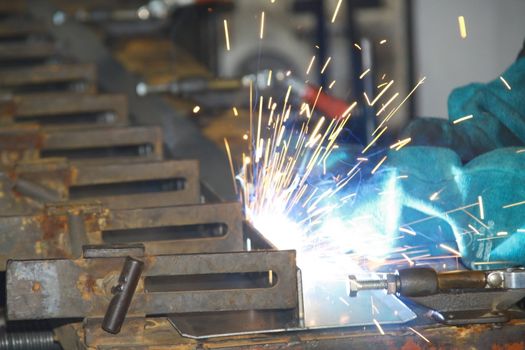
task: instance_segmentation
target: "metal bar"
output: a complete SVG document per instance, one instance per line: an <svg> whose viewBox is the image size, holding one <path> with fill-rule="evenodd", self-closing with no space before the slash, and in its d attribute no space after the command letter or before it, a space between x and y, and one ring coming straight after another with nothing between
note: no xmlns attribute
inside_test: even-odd
<svg viewBox="0 0 525 350"><path fill-rule="evenodd" d="M158 127L128 127L93 129L75 130L44 130L36 125L17 125L0 128L0 164L6 167L12 167L21 161L34 161L41 158L58 157L64 157L77 163L93 162L98 163L120 163L134 161L163 160L163 147L162 130Z"/></svg>
<svg viewBox="0 0 525 350"><path fill-rule="evenodd" d="M162 160L163 156L163 140L161 127L127 127L77 130L55 130L44 132L41 148L41 157L65 157L76 162L81 162L93 161L100 164L102 160L107 160L108 163L120 162L155 160Z"/></svg>
<svg viewBox="0 0 525 350"><path fill-rule="evenodd" d="M10 259L44 259L77 258L82 255L82 247L89 245L141 243L146 254L152 255L238 251L243 250L242 215L240 203L224 203L137 209L112 210L98 205L83 204L50 206L38 214L0 217L0 271L5 270L6 262ZM83 255L93 257L97 250L88 249Z"/></svg>
<svg viewBox="0 0 525 350"><path fill-rule="evenodd" d="M21 17L9 17L1 21L0 22L0 39L5 40L27 39L29 37L34 35L41 36L47 34L47 30L46 26L42 22Z"/></svg>
<svg viewBox="0 0 525 350"><path fill-rule="evenodd" d="M168 255L144 257L145 266L128 313L132 315L137 314L155 315L170 313L205 312L216 312L240 310L294 309L297 305L297 283L295 259L295 251L260 251L213 254ZM126 258L99 258L101 259L9 261L7 269L7 314L9 320L87 317L101 317L105 312L112 289ZM236 273L267 272L272 271L278 278L276 283L268 288L246 288L214 290L193 290L158 292L149 292L145 289L146 279L155 276L185 276Z"/></svg>
<svg viewBox="0 0 525 350"><path fill-rule="evenodd" d="M52 89L59 90L70 90L76 92L96 93L96 66L93 64L50 64L48 65L42 65L25 68L17 68L0 71L0 90L18 94L23 93L45 91ZM0 38L1 36L1 26L0 28Z"/></svg>
<svg viewBox="0 0 525 350"><path fill-rule="evenodd" d="M21 15L26 13L27 11L27 1L23 0L19 0L21 1L1 1L0 4L0 15Z"/></svg>
<svg viewBox="0 0 525 350"><path fill-rule="evenodd" d="M89 125L100 126L120 126L128 124L128 112L126 95L116 94L104 94L96 95L72 93L41 93L32 95L16 95L7 100L0 103L1 117L3 124L31 122L36 122L48 128L58 128L69 127L84 128Z"/></svg>
<svg viewBox="0 0 525 350"><path fill-rule="evenodd" d="M109 208L115 209L156 207L183 204L194 204L200 202L200 191L198 162L191 160L125 163L121 164L71 164L63 160L50 159L36 162L20 163L9 173L9 177L0 178L3 183L3 196L0 200L0 204L15 200L22 201L29 207L46 204L37 196L32 198L36 203L19 195L13 187L19 181L26 183L33 183L35 187L41 187L53 192L59 200L81 203L96 201Z"/></svg>
<svg viewBox="0 0 525 350"><path fill-rule="evenodd" d="M37 60L41 61L50 59L54 57L58 56L59 52L55 44L48 42L39 42L37 43L4 43L0 44L0 62L6 63L7 62L33 60Z"/></svg>

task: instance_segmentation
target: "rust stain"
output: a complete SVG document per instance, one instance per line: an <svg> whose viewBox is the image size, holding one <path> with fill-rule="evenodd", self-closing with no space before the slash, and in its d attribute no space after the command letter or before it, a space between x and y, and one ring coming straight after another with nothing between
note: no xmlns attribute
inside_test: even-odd
<svg viewBox="0 0 525 350"><path fill-rule="evenodd" d="M101 222L103 222L103 219L99 217L99 213L85 213L84 216L84 221L87 233L88 232L100 231Z"/></svg>
<svg viewBox="0 0 525 350"><path fill-rule="evenodd" d="M102 292L100 288L97 283L97 280L90 275L85 273L79 275L76 285L77 288L80 292L83 300L88 301L92 299L93 295L100 295Z"/></svg>
<svg viewBox="0 0 525 350"><path fill-rule="evenodd" d="M51 240L57 237L60 232L66 232L68 224L67 223L67 217L64 215L42 215L37 217L37 220L40 221L41 228L43 235L43 240Z"/></svg>
<svg viewBox="0 0 525 350"><path fill-rule="evenodd" d="M4 119L12 119L13 116L16 115L17 111L17 104L12 98L11 100L0 103L0 118Z"/></svg>
<svg viewBox="0 0 525 350"><path fill-rule="evenodd" d="M24 150L28 148L38 148L41 143L41 139L38 134L32 133L17 133L19 134L11 135L3 134L1 139L0 144L3 150Z"/></svg>
<svg viewBox="0 0 525 350"><path fill-rule="evenodd" d="M40 292L41 290L41 283L35 281L34 283L33 281L32 291L36 293L36 292Z"/></svg>
<svg viewBox="0 0 525 350"><path fill-rule="evenodd" d="M498 345L496 344L492 345L491 350L521 350L525 349L525 344L524 342L520 342L518 343L511 343L503 345Z"/></svg>
<svg viewBox="0 0 525 350"><path fill-rule="evenodd" d="M66 179L65 184L67 185L65 186L70 186L76 183L77 183L78 176L79 172L78 168L74 166L70 166L68 171L65 177Z"/></svg>
<svg viewBox="0 0 525 350"><path fill-rule="evenodd" d="M421 346L415 342L412 338L408 338L404 344L400 347L400 350L422 350Z"/></svg>
<svg viewBox="0 0 525 350"><path fill-rule="evenodd" d="M37 255L41 255L43 253L44 249L44 245L42 241L39 240L35 242L34 248L35 252Z"/></svg>

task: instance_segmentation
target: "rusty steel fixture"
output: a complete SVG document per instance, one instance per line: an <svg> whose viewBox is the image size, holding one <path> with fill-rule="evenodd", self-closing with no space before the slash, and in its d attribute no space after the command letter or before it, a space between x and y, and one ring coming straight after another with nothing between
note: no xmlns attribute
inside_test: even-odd
<svg viewBox="0 0 525 350"><path fill-rule="evenodd" d="M18 216L0 217L0 271L4 270L8 259L43 259L78 258L82 256L84 247L88 245L117 244L130 244L141 243L147 255L239 251L243 250L243 236L241 207L239 203L227 203L170 206L154 208L126 209L117 210L105 208L99 205L79 204L51 205L38 214ZM91 254L98 251L87 251Z"/></svg>
<svg viewBox="0 0 525 350"><path fill-rule="evenodd" d="M20 1L4 1L0 2L0 16L18 16L22 15L27 14L28 10L27 6L27 2L26 0L22 0Z"/></svg>
<svg viewBox="0 0 525 350"><path fill-rule="evenodd" d="M64 91L91 93L95 93L97 89L96 84L96 66L93 64L53 64L33 66L25 68L19 68L0 70L0 92L5 93L17 94L53 91ZM2 34L2 28L0 23L0 38Z"/></svg>
<svg viewBox="0 0 525 350"><path fill-rule="evenodd" d="M45 62L57 57L60 55L59 51L55 43L50 42L20 43L14 42L16 43L0 43L0 63L7 65L16 64L18 66L23 63Z"/></svg>
<svg viewBox="0 0 525 350"><path fill-rule="evenodd" d="M162 131L159 127L149 126L103 128L99 129L94 128L79 130L45 130L36 125L20 125L0 128L0 166L8 168L14 166L21 161L30 161L45 158L64 157L76 163L120 163L138 161L163 160L163 140Z"/></svg>
<svg viewBox="0 0 525 350"><path fill-rule="evenodd" d="M91 126L102 127L122 126L128 124L128 116L127 99L125 95L115 94L82 94L68 92L70 93L42 93L26 95L18 95L4 96L0 102L0 125L10 125L20 123L36 123L50 129L63 128L85 128Z"/></svg>
<svg viewBox="0 0 525 350"><path fill-rule="evenodd" d="M50 36L47 26L41 21L26 18L22 16L13 16L0 20L0 40L5 41L24 41L30 39L45 39Z"/></svg>
<svg viewBox="0 0 525 350"><path fill-rule="evenodd" d="M71 163L63 159L49 159L35 162L20 163L12 169L0 174L0 191L2 195L0 202L2 209L1 216L21 214L41 207L48 202L91 202L95 201L109 208L142 208L181 204L191 204L200 202L200 189L198 163L192 160L141 162L135 162L119 164Z"/></svg>
<svg viewBox="0 0 525 350"><path fill-rule="evenodd" d="M141 317L158 315L209 312L218 313L231 311L293 309L298 307L297 286L297 277L294 251L263 251L150 256L132 256L127 248L122 248L119 253L98 258L43 260L12 260L8 262L6 274L7 306L7 320L78 318L94 319L103 317L107 310L114 287L128 255L144 261L144 268L127 314ZM230 284L231 280L225 277L232 275L245 277L260 273L264 280L256 279L241 283ZM268 271L273 273L273 280L268 281Z"/></svg>

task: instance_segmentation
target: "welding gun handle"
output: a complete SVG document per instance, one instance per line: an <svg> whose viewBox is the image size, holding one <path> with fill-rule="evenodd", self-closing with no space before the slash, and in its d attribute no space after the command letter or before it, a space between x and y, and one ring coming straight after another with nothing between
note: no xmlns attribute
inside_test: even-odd
<svg viewBox="0 0 525 350"><path fill-rule="evenodd" d="M319 87L315 87L307 84L302 95L304 102L308 103L312 107L315 103L315 109L319 111L329 118L337 119L341 118L350 107L346 102L340 99L334 97L328 94L323 92L324 91L319 92Z"/></svg>
<svg viewBox="0 0 525 350"><path fill-rule="evenodd" d="M482 289L489 285L486 272L480 271L454 271L437 273L434 269L426 267L415 267L406 269L399 270L397 274L388 274L386 279L378 280L359 280L354 276L349 276L349 286L350 296L355 297L359 291L366 290L371 290L386 289L389 294L398 294L407 297L416 297L432 295L445 291L456 289Z"/></svg>
<svg viewBox="0 0 525 350"><path fill-rule="evenodd" d="M167 84L154 85L150 85L143 82L139 83L136 88L136 91L139 96L144 96L152 94L168 93L175 96L179 96L195 94L211 91L223 91L236 90L243 87L242 83L240 79L212 79L201 77L191 77L177 80Z"/></svg>
<svg viewBox="0 0 525 350"><path fill-rule="evenodd" d="M437 273L434 269L428 268L409 268L400 270L398 276L399 283L397 287L397 292L401 295L411 297L423 296L436 294L442 291L446 291L454 289L483 289L487 285L486 274L482 271L453 271Z"/></svg>

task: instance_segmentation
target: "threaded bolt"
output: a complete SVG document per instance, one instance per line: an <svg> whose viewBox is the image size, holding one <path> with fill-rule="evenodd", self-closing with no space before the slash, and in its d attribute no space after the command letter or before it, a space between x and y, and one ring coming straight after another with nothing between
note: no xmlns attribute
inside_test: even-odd
<svg viewBox="0 0 525 350"><path fill-rule="evenodd" d="M381 279L369 280L357 280L356 276L352 275L349 276L349 297L356 297L358 292L364 290L386 290L388 294L395 294L399 292L400 285L398 276L394 274L387 274L385 278Z"/></svg>

